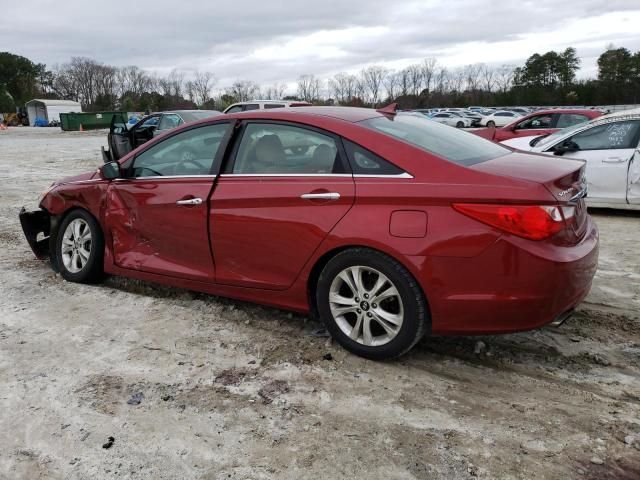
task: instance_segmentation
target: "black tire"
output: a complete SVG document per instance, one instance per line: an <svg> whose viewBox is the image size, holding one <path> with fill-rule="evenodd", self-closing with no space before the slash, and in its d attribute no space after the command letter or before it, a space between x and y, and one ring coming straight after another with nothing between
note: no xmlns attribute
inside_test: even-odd
<svg viewBox="0 0 640 480"><path fill-rule="evenodd" d="M456 125L457 128L463 128L464 126L464 122L460 121L458 121Z"/></svg>
<svg viewBox="0 0 640 480"><path fill-rule="evenodd" d="M104 275L103 265L104 255L104 239L101 228L98 223L92 215L86 211L81 209L77 209L68 213L64 218L57 232L57 236L55 244L55 261L58 269L62 277L68 281L80 283L95 283L100 281ZM77 272L73 272L68 269L63 259L62 246L65 231L72 222L78 219L83 220L91 231L91 236L89 254L88 259L82 268Z"/></svg>
<svg viewBox="0 0 640 480"><path fill-rule="evenodd" d="M488 121L486 125L487 127L492 128L492 127L495 128L495 126L496 126L494 121Z"/></svg>
<svg viewBox="0 0 640 480"><path fill-rule="evenodd" d="M374 360L383 360L398 357L409 351L430 329L430 318L425 297L420 287L408 270L397 261L383 253L365 248L352 248L339 253L326 264L319 277L316 290L316 301L320 316L333 338L347 350L357 355ZM394 337L386 343L376 346L370 346L349 337L341 328L333 316L329 300L329 296L332 284L338 275L346 269L355 266L361 266L382 273L396 288L402 301L403 313L402 323ZM372 303L365 306L373 312L376 305ZM355 319L350 326L355 327ZM346 315L342 315L344 323Z"/></svg>

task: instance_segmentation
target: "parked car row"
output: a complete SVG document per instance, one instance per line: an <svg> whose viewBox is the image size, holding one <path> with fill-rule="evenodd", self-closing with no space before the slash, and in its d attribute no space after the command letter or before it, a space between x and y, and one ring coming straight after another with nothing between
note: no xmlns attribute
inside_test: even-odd
<svg viewBox="0 0 640 480"><path fill-rule="evenodd" d="M580 123L549 133L520 136L504 141L505 145L521 150L560 157L583 160L587 163L585 173L588 185L587 205L594 207L640 210L640 109L597 117L586 123Z"/></svg>

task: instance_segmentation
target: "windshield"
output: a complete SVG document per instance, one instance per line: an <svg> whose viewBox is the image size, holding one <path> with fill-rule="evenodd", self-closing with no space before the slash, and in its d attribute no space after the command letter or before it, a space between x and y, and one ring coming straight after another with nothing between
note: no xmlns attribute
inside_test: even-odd
<svg viewBox="0 0 640 480"><path fill-rule="evenodd" d="M549 145L551 145L556 141L565 135L576 130L585 126L583 122L582 124L579 124L564 128L552 134L547 136L536 143L535 146L539 148L543 148Z"/></svg>
<svg viewBox="0 0 640 480"><path fill-rule="evenodd" d="M508 154L511 151L497 144L467 132L435 122L429 119L411 115L400 115L377 117L359 122L364 126L404 141L445 159L461 165L468 166Z"/></svg>

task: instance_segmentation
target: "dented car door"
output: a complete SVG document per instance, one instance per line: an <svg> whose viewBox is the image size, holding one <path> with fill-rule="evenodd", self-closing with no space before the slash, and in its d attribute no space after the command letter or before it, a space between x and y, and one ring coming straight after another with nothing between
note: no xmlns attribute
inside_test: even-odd
<svg viewBox="0 0 640 480"><path fill-rule="evenodd" d="M203 281L214 281L214 266L209 245L208 224L209 197L215 178L212 170L214 161L222 140L230 127L230 123L226 122L184 130L152 145L136 156L125 169L125 174L109 186L105 219L112 236L114 260L118 267Z"/></svg>

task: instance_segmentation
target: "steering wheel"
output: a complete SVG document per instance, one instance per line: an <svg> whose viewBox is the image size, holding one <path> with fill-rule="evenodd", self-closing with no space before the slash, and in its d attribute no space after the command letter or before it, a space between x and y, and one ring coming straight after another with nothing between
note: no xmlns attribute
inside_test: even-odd
<svg viewBox="0 0 640 480"><path fill-rule="evenodd" d="M203 167L198 162L192 159L184 159L173 166L173 175L178 175L201 174Z"/></svg>

